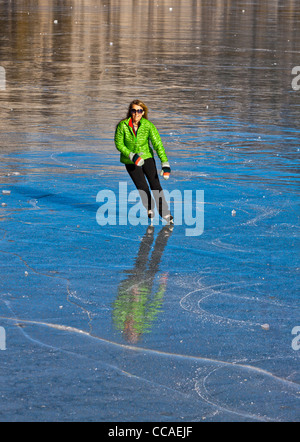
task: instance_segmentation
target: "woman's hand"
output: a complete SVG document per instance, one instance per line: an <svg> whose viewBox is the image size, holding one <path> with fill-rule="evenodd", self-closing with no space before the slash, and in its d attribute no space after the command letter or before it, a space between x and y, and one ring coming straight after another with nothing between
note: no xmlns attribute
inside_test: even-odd
<svg viewBox="0 0 300 442"><path fill-rule="evenodd" d="M129 157L132 162L137 166L142 167L144 165L144 161L141 157L140 155L132 153L130 153Z"/></svg>
<svg viewBox="0 0 300 442"><path fill-rule="evenodd" d="M166 180L168 180L170 176L171 171L170 164L167 162L163 163L162 162L162 167L161 176Z"/></svg>

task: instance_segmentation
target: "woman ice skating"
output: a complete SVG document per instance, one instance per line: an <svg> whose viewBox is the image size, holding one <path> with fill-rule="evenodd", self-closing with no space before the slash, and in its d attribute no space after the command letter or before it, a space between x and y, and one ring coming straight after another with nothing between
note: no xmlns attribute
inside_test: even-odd
<svg viewBox="0 0 300 442"><path fill-rule="evenodd" d="M167 156L160 136L155 126L148 119L148 109L146 105L139 100L134 100L129 107L127 118L121 121L117 126L115 136L115 143L116 147L121 153L121 161L126 167L127 171L140 193L141 199L150 219L154 218L155 214L154 209L155 203L161 217L169 224L173 224L173 217L171 214L161 186L154 157L154 153L150 143L150 141L161 162L162 169L161 174L166 180L169 178L171 171ZM155 200L152 197L150 189L152 189Z"/></svg>

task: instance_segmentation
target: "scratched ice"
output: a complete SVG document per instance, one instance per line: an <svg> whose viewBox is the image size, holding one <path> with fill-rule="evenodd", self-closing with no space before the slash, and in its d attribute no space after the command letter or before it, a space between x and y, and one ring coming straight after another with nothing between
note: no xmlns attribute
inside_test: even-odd
<svg viewBox="0 0 300 442"><path fill-rule="evenodd" d="M299 325L299 92L292 87L292 69L299 64L299 2L294 0L262 2L246 1L227 2L180 0L157 1L137 0L133 11L131 0L103 2L54 2L41 0L34 3L1 1L0 10L0 59L6 73L6 89L1 91L0 214L0 326L6 341L1 350L0 421L168 421L172 422L215 421L299 421L300 379L298 341L292 331ZM163 185L168 190L205 190L205 232L199 237L185 237L185 226L168 227L98 226L96 195L102 189L118 190L120 180L130 183L113 145L114 127L126 111L129 100L141 97L149 104L150 116L162 134L172 167L172 178Z"/></svg>

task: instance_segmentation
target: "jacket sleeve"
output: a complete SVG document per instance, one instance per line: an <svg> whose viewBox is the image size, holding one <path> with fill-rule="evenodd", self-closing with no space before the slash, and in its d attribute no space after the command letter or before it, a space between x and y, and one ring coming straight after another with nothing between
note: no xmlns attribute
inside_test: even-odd
<svg viewBox="0 0 300 442"><path fill-rule="evenodd" d="M115 136L115 145L118 151L119 150L125 157L129 158L129 156L131 152L126 146L124 142L124 123L122 122L120 122L117 127L116 129Z"/></svg>
<svg viewBox="0 0 300 442"><path fill-rule="evenodd" d="M158 131L155 126L151 123L150 130L150 139L153 146L153 147L157 153L162 163L164 163L168 162L168 158L165 151L161 138Z"/></svg>

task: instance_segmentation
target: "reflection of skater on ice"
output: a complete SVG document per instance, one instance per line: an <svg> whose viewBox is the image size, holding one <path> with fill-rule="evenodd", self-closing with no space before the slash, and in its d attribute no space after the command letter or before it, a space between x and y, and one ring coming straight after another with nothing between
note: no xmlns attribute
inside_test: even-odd
<svg viewBox="0 0 300 442"><path fill-rule="evenodd" d="M132 343L136 343L143 333L149 332L161 308L166 288L168 277L167 273L162 274L159 279L158 287L154 290L155 294L152 294L156 275L159 270L159 265L169 238L172 232L172 227L167 226L163 227L156 239L154 249L150 259L149 255L154 239L154 227L149 226L146 233L141 242L133 270L125 270L124 273L129 274L127 278L121 282L118 292L118 296L113 306L113 320L115 327L123 332L126 340Z"/></svg>

